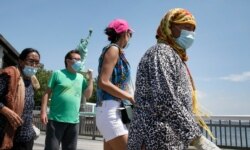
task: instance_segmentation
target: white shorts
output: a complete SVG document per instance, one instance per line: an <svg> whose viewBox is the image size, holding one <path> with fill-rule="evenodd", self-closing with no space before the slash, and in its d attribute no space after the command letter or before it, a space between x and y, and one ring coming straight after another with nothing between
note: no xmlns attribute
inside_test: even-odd
<svg viewBox="0 0 250 150"><path fill-rule="evenodd" d="M119 136L128 134L128 130L125 124L124 125L121 119L121 115L120 110L117 109L120 107L120 102L113 100L105 100L104 102L103 100L101 106L97 106L96 111L96 126L103 136L106 142L115 138Z"/></svg>

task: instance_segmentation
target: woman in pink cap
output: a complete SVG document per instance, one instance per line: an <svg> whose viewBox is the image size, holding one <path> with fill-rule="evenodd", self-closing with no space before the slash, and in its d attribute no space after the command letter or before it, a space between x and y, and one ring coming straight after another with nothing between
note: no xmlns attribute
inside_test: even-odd
<svg viewBox="0 0 250 150"><path fill-rule="evenodd" d="M114 19L108 26L105 30L105 33L108 37L108 39L111 43L104 47L102 52L99 58L98 75L97 97L97 101L96 122L98 128L104 138L104 150L123 150L127 149L128 130L126 126L122 121L119 109L121 102L125 100L134 103L134 99L133 94L128 91L132 91L131 88L130 66L126 58L124 53L124 49L127 45L132 35L132 30L126 21L122 19Z"/></svg>

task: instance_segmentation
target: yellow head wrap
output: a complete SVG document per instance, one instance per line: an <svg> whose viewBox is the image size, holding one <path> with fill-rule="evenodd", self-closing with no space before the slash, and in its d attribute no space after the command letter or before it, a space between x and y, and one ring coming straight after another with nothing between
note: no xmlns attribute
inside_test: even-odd
<svg viewBox="0 0 250 150"><path fill-rule="evenodd" d="M159 26L157 30L157 42L160 43L166 43L172 47L177 53L183 61L185 63L188 59L188 57L185 50L181 47L175 42L175 38L173 37L171 29L170 29L172 24L190 24L196 27L196 22L194 17L188 10L180 8L174 8L167 12L161 21ZM202 118L203 115L205 115L200 109L198 105L197 99L196 90L193 79L189 70L186 64L185 64L189 74L192 85L193 92L192 93L192 99L193 113L195 114L197 122L198 122L200 126L204 128L213 139L214 137L212 133Z"/></svg>
<svg viewBox="0 0 250 150"><path fill-rule="evenodd" d="M183 61L187 61L188 59L187 54L186 56L186 51L175 42L175 38L173 37L172 32L170 28L173 23L176 24L190 24L196 26L196 22L194 16L188 11L184 9L180 8L174 8L176 9L172 9L168 12L165 15L161 21L161 22L157 30L157 33L158 43L166 43L170 45L179 55Z"/></svg>

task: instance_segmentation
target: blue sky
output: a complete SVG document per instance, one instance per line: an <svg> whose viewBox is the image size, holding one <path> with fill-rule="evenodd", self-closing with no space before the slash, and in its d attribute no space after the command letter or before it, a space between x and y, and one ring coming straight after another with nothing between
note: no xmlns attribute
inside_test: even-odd
<svg viewBox="0 0 250 150"><path fill-rule="evenodd" d="M51 70L55 70L64 68L64 56L70 50L76 48L81 38L85 38L88 34L88 30L92 27L93 33L88 46L88 53L86 67L94 69L94 75L97 75L98 58L102 49L108 42L106 37L103 31L110 21L116 18L121 18L126 19L135 31L133 37L130 41L130 45L126 50L126 55L132 66L133 78L135 78L137 65L143 55L148 48L156 43L155 37L155 33L161 19L168 10L172 8L179 7L188 9L196 18L197 23L196 38L192 47L187 51L189 56L188 64L194 78L198 92L198 97L202 107L213 115L250 115L250 41L250 14L248 10L250 5L250 0L210 0L205 1L191 0L187 1L183 0L176 1L166 0L73 0L24 0L20 1L16 0L2 0L0 7L0 33L20 52L27 47L32 47L38 49L41 54L41 62L45 65L45 69Z"/></svg>

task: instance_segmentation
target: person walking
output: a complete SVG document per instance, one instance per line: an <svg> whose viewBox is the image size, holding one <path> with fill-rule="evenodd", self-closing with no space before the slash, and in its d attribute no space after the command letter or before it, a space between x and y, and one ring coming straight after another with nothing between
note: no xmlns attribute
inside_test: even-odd
<svg viewBox="0 0 250 150"><path fill-rule="evenodd" d="M25 48L19 56L18 66L12 66L4 68L1 72L0 77L0 149L25 150L32 150L36 134L33 128L33 109L35 104L34 99L34 90L36 86L32 81L32 77L36 74L37 70L40 65L40 56L39 52L35 49L31 48Z"/></svg>
<svg viewBox="0 0 250 150"><path fill-rule="evenodd" d="M121 119L121 114L119 108L122 101L127 100L134 104L133 94L130 91L132 90L131 79L131 75L130 66L128 61L125 56L125 49L132 35L133 30L131 29L126 20L122 19L115 19L110 22L108 26L105 30L105 33L108 37L109 42L111 43L104 47L101 54L99 58L97 89L97 96L96 119L96 124L99 130L104 138L104 150L126 150L127 148L128 129Z"/></svg>
<svg viewBox="0 0 250 150"><path fill-rule="evenodd" d="M202 135L199 124L206 129L208 129L204 122L197 112L197 103L195 95L195 86L190 72L187 66L186 62L188 59L187 51L191 46L195 37L196 21L193 15L188 10L180 8L174 8L167 12L166 14L162 19L156 33L157 44L148 49L140 61L137 72L136 81L135 100L136 102L133 114L133 118L130 125L128 145L129 150L149 149L160 150L181 150L186 149L191 142L200 150L218 150L219 148L214 144L208 140Z"/></svg>
<svg viewBox="0 0 250 150"><path fill-rule="evenodd" d="M47 124L46 131L45 146L45 150L59 150L61 144L62 150L76 150L77 148L78 129L79 121L79 114L81 99L83 95L87 99L91 97L93 89L93 85L92 72L90 71L87 73L89 77L88 81L82 74L78 73L81 68L81 58L79 50L70 50L66 55L64 61L66 68L61 70L54 71L51 76L48 83L48 88L44 94L42 99L41 112L40 118L43 124ZM51 98L48 117L47 114L47 106L50 96Z"/></svg>

